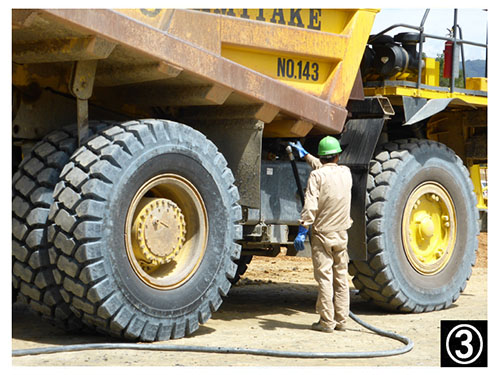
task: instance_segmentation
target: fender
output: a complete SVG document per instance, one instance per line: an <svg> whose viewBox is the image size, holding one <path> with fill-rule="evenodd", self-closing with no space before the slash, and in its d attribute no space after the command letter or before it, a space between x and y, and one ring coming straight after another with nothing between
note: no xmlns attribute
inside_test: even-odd
<svg viewBox="0 0 500 375"><path fill-rule="evenodd" d="M419 107L417 111L402 125L404 126L408 126L424 120L429 118L436 114L441 112L451 103L470 107L476 109L475 105L468 103L461 99L455 98L445 98L441 99L432 99L427 101L427 102L423 99L419 99L420 101L425 103ZM402 97L405 104L405 116L407 107L406 104L408 99L405 99L408 97Z"/></svg>

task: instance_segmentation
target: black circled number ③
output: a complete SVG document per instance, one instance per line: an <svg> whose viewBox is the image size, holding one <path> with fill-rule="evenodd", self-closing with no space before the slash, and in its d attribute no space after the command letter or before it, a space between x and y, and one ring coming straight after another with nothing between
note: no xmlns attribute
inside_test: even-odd
<svg viewBox="0 0 500 375"><path fill-rule="evenodd" d="M460 324L453 328L448 334L446 340L446 349L449 357L456 363L463 365L471 364L480 356L483 350L483 339L481 334L477 328L468 324Z"/></svg>

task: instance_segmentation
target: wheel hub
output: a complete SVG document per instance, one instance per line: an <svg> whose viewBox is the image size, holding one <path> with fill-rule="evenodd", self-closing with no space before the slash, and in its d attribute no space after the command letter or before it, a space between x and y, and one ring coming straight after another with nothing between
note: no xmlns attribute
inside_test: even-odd
<svg viewBox="0 0 500 375"><path fill-rule="evenodd" d="M435 182L426 182L416 187L408 199L403 213L402 234L404 251L409 262L416 271L424 275L436 274L446 266L454 250L456 237L456 222L455 207L449 194L443 186Z"/></svg>
<svg viewBox="0 0 500 375"><path fill-rule="evenodd" d="M418 227L418 231L422 239L423 238L429 238L433 236L434 234L434 224L431 217L429 215L425 215L425 217L421 220L417 222Z"/></svg>
<svg viewBox="0 0 500 375"><path fill-rule="evenodd" d="M175 203L168 199L159 198L144 199L144 206L139 212L133 225L132 231L132 235L134 239L134 252L139 254L143 258L145 263L155 266L170 262L179 252L185 242L186 228L184 217L180 209Z"/></svg>
<svg viewBox="0 0 500 375"><path fill-rule="evenodd" d="M202 261L207 244L207 238L209 229L207 212L202 198L195 186L183 177L173 174L162 174L148 180L139 188L128 208L125 226L125 245L128 259L133 270L139 279L149 287L164 290L177 288L192 277Z"/></svg>

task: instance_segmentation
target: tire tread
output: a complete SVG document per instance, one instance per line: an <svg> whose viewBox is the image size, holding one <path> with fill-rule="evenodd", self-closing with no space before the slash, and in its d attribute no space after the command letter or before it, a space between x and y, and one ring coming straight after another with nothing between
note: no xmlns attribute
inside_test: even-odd
<svg viewBox="0 0 500 375"><path fill-rule="evenodd" d="M392 273L391 268L384 256L384 250L381 238L382 234L380 222L384 220L383 210L392 180L401 169L404 161L415 149L438 148L445 150L452 155L456 154L444 145L430 140L404 139L385 144L380 147L370 164L366 211L367 232L367 261L352 261L348 270L353 276L353 283L362 297L385 309L403 312L413 312L434 311L449 307L458 297L465 287L466 280L462 286L461 290L451 297L445 303L421 305L414 303L404 292ZM469 176L469 172L460 159L455 156L455 162L462 170L465 176ZM471 199L475 202L475 197L471 181L467 178L467 186ZM477 209L474 216L478 218ZM468 276L472 271L473 262ZM476 235L480 234L478 228ZM370 179L373 183L370 187ZM477 237L475 249L477 249Z"/></svg>
<svg viewBox="0 0 500 375"><path fill-rule="evenodd" d="M13 262L12 274L14 287L18 289L20 300L42 315L42 317L59 327L70 330L79 329L80 325L60 293L53 273L55 266L51 261L50 240L54 238L50 226L51 207L54 193L63 195L65 203L69 206L77 199L71 190L64 191L58 184L60 173L69 170L64 167L77 148L77 134L76 125L70 125L49 134L34 146L25 156L14 176L12 193L13 201L12 220L13 228L12 232ZM91 134L108 126L106 122L92 122L88 123Z"/></svg>
<svg viewBox="0 0 500 375"><path fill-rule="evenodd" d="M241 247L235 243L229 246L227 257L221 264L214 283L206 293L199 309L189 315L162 319L132 311L125 296L119 292L103 266L104 258L99 242L104 227L101 219L105 208L104 203L123 165L144 148L152 147L158 142L168 141L174 144L182 144L182 140L195 139L195 146L205 159L212 160L216 167L221 185L226 191L228 212L233 224L232 232L235 241L242 233L240 222L242 216L238 191L234 184L234 178L224 158L206 137L183 125L168 121L147 119L139 121L132 121L107 128L82 147L66 166L58 186L57 193L49 215L54 221L54 240L55 263L60 276L58 282L65 292L64 297L87 326L114 336L132 340L153 341L159 339L179 338L193 332L217 310L231 285L230 280L235 275L237 268L235 260L240 258ZM68 253L72 254L72 261L65 259ZM56 240L60 235L63 240Z"/></svg>

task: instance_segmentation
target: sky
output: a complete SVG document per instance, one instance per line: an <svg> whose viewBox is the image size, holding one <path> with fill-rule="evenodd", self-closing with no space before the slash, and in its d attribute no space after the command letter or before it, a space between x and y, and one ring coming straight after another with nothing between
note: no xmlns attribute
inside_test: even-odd
<svg viewBox="0 0 500 375"><path fill-rule="evenodd" d="M486 42L488 12L481 9L463 9L458 8L458 24L462 29L464 39L470 41L482 43ZM382 8L380 12L376 16L372 34L379 32L390 26L398 23L402 23L419 26L425 11L424 7L420 9L414 8L396 9ZM454 12L452 8L444 9L429 8L431 9L424 25L424 30L426 33L440 36L447 36L448 32L447 29L452 29L454 18ZM424 51L428 57L435 57L443 52L445 42L441 40L431 39L427 39L424 45ZM465 45L465 50L464 52L466 60L485 59L485 49L480 47L470 46ZM400 27L387 33L393 35L403 32L411 32L412 30Z"/></svg>

